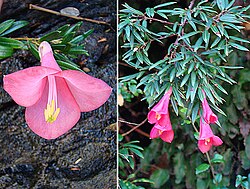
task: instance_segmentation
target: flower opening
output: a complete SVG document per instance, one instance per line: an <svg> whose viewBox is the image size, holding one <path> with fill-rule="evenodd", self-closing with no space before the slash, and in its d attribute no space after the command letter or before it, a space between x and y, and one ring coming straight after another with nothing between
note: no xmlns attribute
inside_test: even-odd
<svg viewBox="0 0 250 189"><path fill-rule="evenodd" d="M57 92L55 76L51 75L49 75L48 78L49 87L48 98L47 106L44 111L44 114L46 122L51 124L52 123L56 120L60 112L60 108L57 107Z"/></svg>

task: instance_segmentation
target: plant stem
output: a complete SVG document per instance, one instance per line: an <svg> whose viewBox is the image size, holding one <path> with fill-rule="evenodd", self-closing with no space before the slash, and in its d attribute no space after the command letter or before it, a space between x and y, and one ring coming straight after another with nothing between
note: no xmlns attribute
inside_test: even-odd
<svg viewBox="0 0 250 189"><path fill-rule="evenodd" d="M62 16L68 17L73 19L85 21L94 23L99 24L107 25L109 26L111 25L107 23L107 22L95 20L93 19L80 17L78 16L73 16L68 14L64 14L59 12L48 9L38 6L31 4L29 4L29 9L33 9L49 13L57 15Z"/></svg>
<svg viewBox="0 0 250 189"><path fill-rule="evenodd" d="M215 174L214 169L212 165L210 157L207 151L206 154L208 161L210 165L213 178L215 178Z"/></svg>
<svg viewBox="0 0 250 189"><path fill-rule="evenodd" d="M133 131L135 130L144 124L147 120L147 118L145 119L139 124L132 123L120 120L118 121L122 122L132 125L138 125L134 127L132 129L127 132L122 134L122 136L125 136L129 134Z"/></svg>

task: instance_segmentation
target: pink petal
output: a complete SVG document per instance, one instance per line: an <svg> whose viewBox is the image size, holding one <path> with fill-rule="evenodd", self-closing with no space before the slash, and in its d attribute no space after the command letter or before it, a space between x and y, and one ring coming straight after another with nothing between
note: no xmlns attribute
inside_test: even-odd
<svg viewBox="0 0 250 189"><path fill-rule="evenodd" d="M174 131L172 130L168 130L170 131L163 131L163 132L160 136L161 139L166 142L171 143L174 137Z"/></svg>
<svg viewBox="0 0 250 189"><path fill-rule="evenodd" d="M166 127L168 127L170 131L172 128L170 118L169 116L169 112L166 113L168 114L163 114L162 113L161 118L158 122L159 125Z"/></svg>
<svg viewBox="0 0 250 189"><path fill-rule="evenodd" d="M156 123L157 121L156 117L156 113L155 112L151 110L148 114L148 122L152 124Z"/></svg>
<svg viewBox="0 0 250 189"><path fill-rule="evenodd" d="M53 55L53 52L51 47L49 43L45 41L44 41L40 44L39 49L39 54L41 61L41 66L47 67L55 69L59 71L61 71L61 69L58 65Z"/></svg>
<svg viewBox="0 0 250 189"><path fill-rule="evenodd" d="M199 140L198 143L198 147L201 152L204 153L208 152L211 148L212 147L212 143L210 142L206 144L208 145L205 144L205 140Z"/></svg>
<svg viewBox="0 0 250 189"><path fill-rule="evenodd" d="M218 136L215 136L212 138L212 142L214 146L220 146L223 142Z"/></svg>
<svg viewBox="0 0 250 189"><path fill-rule="evenodd" d="M168 112L168 108L170 97L172 93L172 87L170 87L170 88L164 95L161 99L152 109L152 111L156 112L160 114L167 114Z"/></svg>
<svg viewBox="0 0 250 189"><path fill-rule="evenodd" d="M65 78L66 81L71 92L80 108L81 112L86 112L91 111L98 108L99 107L107 101L111 93L112 89L103 81L99 79L90 76L82 72L77 71L73 70L66 70L57 76Z"/></svg>
<svg viewBox="0 0 250 189"><path fill-rule="evenodd" d="M47 68L40 66L35 66L37 67L32 67L4 76L3 80L4 82L4 88L10 95L16 103L22 106L28 107L34 105L40 98L44 89L44 88L46 81L46 76L52 74L56 73L59 71L52 69Z"/></svg>
<svg viewBox="0 0 250 189"><path fill-rule="evenodd" d="M213 137L214 135L209 124L206 123L202 118L201 116L200 121L200 130L199 139L202 140Z"/></svg>
<svg viewBox="0 0 250 189"><path fill-rule="evenodd" d="M158 138L159 136L159 130L157 128L153 127L151 130L150 135L150 139Z"/></svg>
<svg viewBox="0 0 250 189"><path fill-rule="evenodd" d="M27 123L31 130L40 136L46 139L54 139L64 134L76 124L80 117L80 110L69 90L65 81L61 78L56 77L56 81L58 96L58 108L60 108L60 112L55 122L51 123L46 123L44 116L44 109L46 108L48 97L48 82L43 94L40 100L34 105L30 107L26 108L25 117Z"/></svg>
<svg viewBox="0 0 250 189"><path fill-rule="evenodd" d="M205 120L208 124L213 123L215 123L218 119L218 118L212 111L206 99L206 96L204 91L202 91L204 96L205 96L202 102L203 114L203 116Z"/></svg>

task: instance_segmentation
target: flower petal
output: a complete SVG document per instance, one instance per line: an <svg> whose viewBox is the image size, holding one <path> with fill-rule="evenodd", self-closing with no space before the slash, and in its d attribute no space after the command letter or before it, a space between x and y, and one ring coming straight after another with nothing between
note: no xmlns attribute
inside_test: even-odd
<svg viewBox="0 0 250 189"><path fill-rule="evenodd" d="M157 128L153 127L151 130L150 135L150 139L158 138L159 136L159 130Z"/></svg>
<svg viewBox="0 0 250 189"><path fill-rule="evenodd" d="M80 110L78 106L68 88L66 83L63 78L56 78L57 92L58 102L58 108L60 108L60 112L56 120L52 123L46 123L44 116L44 110L47 106L48 94L48 81L46 87L42 96L40 100L34 105L30 107L26 108L25 117L27 123L31 130L40 136L46 139L54 139L64 134L76 124L80 117Z"/></svg>
<svg viewBox="0 0 250 189"><path fill-rule="evenodd" d="M152 111L154 111L160 114L166 114L168 113L168 109L170 97L172 93L172 87L170 87L170 88L164 95L161 99L152 109Z"/></svg>
<svg viewBox="0 0 250 189"><path fill-rule="evenodd" d="M208 152L211 148L212 147L212 143L210 142L206 144L205 145L205 140L199 140L198 143L198 147L201 152L204 153Z"/></svg>
<svg viewBox="0 0 250 189"><path fill-rule="evenodd" d="M163 131L163 132L160 136L161 139L166 142L171 143L174 137L174 131L172 130L168 130L170 131Z"/></svg>
<svg viewBox="0 0 250 189"><path fill-rule="evenodd" d="M223 142L218 136L214 136L212 139L212 144L215 146L220 146Z"/></svg>
<svg viewBox="0 0 250 189"><path fill-rule="evenodd" d="M53 55L53 52L51 47L49 43L45 41L44 41L40 44L39 49L39 54L41 61L41 66L42 66L55 69L59 71L61 71L61 69L58 65Z"/></svg>
<svg viewBox="0 0 250 189"><path fill-rule="evenodd" d="M82 72L77 71L73 70L66 70L61 72L58 76L61 77L65 78L66 81L71 92L80 108L81 112L87 112L96 109L106 102L110 95L112 90L105 82L99 79L90 76Z"/></svg>
<svg viewBox="0 0 250 189"><path fill-rule="evenodd" d="M40 98L44 89L45 83L46 83L46 79L45 77L51 74L57 73L59 71L52 69L47 68L40 66L35 66L37 67L32 67L4 76L3 80L4 82L4 87L5 91L7 91L16 103L22 106L28 107L34 105Z"/></svg>
<svg viewBox="0 0 250 189"><path fill-rule="evenodd" d="M210 125L205 122L206 121L202 119L204 118L200 118L200 130L199 139L202 140L213 137L214 135L210 126Z"/></svg>
<svg viewBox="0 0 250 189"><path fill-rule="evenodd" d="M151 110L148 114L148 122L152 124L153 124L157 122L156 116L156 112L155 112Z"/></svg>

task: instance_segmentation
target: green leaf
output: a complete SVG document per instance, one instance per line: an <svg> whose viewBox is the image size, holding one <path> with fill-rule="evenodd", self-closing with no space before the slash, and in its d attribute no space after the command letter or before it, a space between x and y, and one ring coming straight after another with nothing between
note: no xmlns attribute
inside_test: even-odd
<svg viewBox="0 0 250 189"><path fill-rule="evenodd" d="M21 49L24 45L22 42L14 39L4 37L0 37L0 45L4 46L8 46L14 49Z"/></svg>
<svg viewBox="0 0 250 189"><path fill-rule="evenodd" d="M190 74L186 74L183 79L180 85L180 87L183 87L185 85L189 78Z"/></svg>
<svg viewBox="0 0 250 189"><path fill-rule="evenodd" d="M128 9L123 9L119 12L129 13L132 13L143 16L144 14L142 12L131 7L126 3L123 5L124 7Z"/></svg>
<svg viewBox="0 0 250 189"><path fill-rule="evenodd" d="M135 153L135 154L141 158L144 158L143 154L138 150L134 148L129 148L129 150L130 150Z"/></svg>
<svg viewBox="0 0 250 189"><path fill-rule="evenodd" d="M235 15L226 13L227 14L223 14L220 18L220 21L224 22L235 23L241 23L241 21L239 21Z"/></svg>
<svg viewBox="0 0 250 189"><path fill-rule="evenodd" d="M0 34L1 34L11 27L14 22L14 20L13 19L5 21L0 24Z"/></svg>
<svg viewBox="0 0 250 189"><path fill-rule="evenodd" d="M5 33L4 31L0 36L4 36L10 33L12 33L12 32L17 30L27 25L28 25L29 22L25 21L18 21L14 22L11 26L11 27L6 30L5 29Z"/></svg>
<svg viewBox="0 0 250 189"><path fill-rule="evenodd" d="M67 70L77 70L83 72L83 70L82 70L78 67L76 67L76 66L64 61L58 60L57 61L58 65L63 68Z"/></svg>
<svg viewBox="0 0 250 189"><path fill-rule="evenodd" d="M192 124L194 124L198 115L199 107L199 103L196 103L196 104L192 110L191 118L192 122Z"/></svg>
<svg viewBox="0 0 250 189"><path fill-rule="evenodd" d="M213 163L223 163L224 161L224 159L222 155L216 153L214 156L214 158L210 161Z"/></svg>
<svg viewBox="0 0 250 189"><path fill-rule="evenodd" d="M80 55L85 54L83 55L89 56L88 51L85 50L82 46L78 46L78 47L71 48L68 52L68 54L75 55Z"/></svg>
<svg viewBox="0 0 250 189"><path fill-rule="evenodd" d="M38 49L33 43L29 42L28 41L28 46L30 50L34 57L38 60L40 60L40 58L39 53L37 49Z"/></svg>
<svg viewBox="0 0 250 189"><path fill-rule="evenodd" d="M246 51L250 51L245 47L240 45L232 42L229 42L230 45L239 50Z"/></svg>
<svg viewBox="0 0 250 189"><path fill-rule="evenodd" d="M232 39L236 41L248 43L250 43L250 41L240 38L234 36L230 36L230 39Z"/></svg>
<svg viewBox="0 0 250 189"><path fill-rule="evenodd" d="M176 102L174 98L172 96L171 98L171 103L176 114L178 117L178 107Z"/></svg>
<svg viewBox="0 0 250 189"><path fill-rule="evenodd" d="M49 41L57 39L61 37L62 37L60 32L58 31L53 31L51 32L47 34L46 34L39 39L40 42L45 41Z"/></svg>
<svg viewBox="0 0 250 189"><path fill-rule="evenodd" d="M179 40L181 40L182 38L182 40L190 37L195 35L199 33L201 33L201 31L195 31L188 33L180 37Z"/></svg>
<svg viewBox="0 0 250 189"><path fill-rule="evenodd" d="M151 174L150 179L151 180L154 182L154 188L159 188L165 184L169 179L169 171L166 169L158 169L156 170Z"/></svg>
<svg viewBox="0 0 250 189"><path fill-rule="evenodd" d="M118 142L121 142L122 141L124 137L120 134L118 134Z"/></svg>
<svg viewBox="0 0 250 189"><path fill-rule="evenodd" d="M13 49L11 47L5 46L1 46L0 44L0 59L2 59L12 56L13 52Z"/></svg>
<svg viewBox="0 0 250 189"><path fill-rule="evenodd" d="M210 165L205 163L204 163L200 165L196 168L195 174L197 174L195 175L202 173L206 171L210 168Z"/></svg>
<svg viewBox="0 0 250 189"><path fill-rule="evenodd" d="M176 2L169 2L161 4L160 4L154 7L154 9L166 6L172 5L178 3Z"/></svg>

